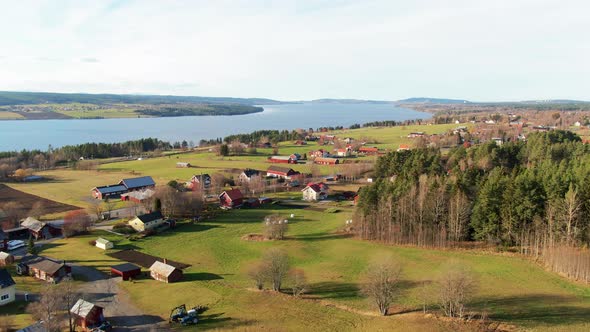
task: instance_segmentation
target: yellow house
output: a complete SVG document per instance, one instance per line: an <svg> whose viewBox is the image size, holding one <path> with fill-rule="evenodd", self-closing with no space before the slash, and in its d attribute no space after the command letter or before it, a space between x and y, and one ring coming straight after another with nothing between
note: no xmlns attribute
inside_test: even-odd
<svg viewBox="0 0 590 332"><path fill-rule="evenodd" d="M165 223L165 220L161 212L157 211L151 213L137 216L128 222L129 225L138 232L142 232L148 230L153 229Z"/></svg>

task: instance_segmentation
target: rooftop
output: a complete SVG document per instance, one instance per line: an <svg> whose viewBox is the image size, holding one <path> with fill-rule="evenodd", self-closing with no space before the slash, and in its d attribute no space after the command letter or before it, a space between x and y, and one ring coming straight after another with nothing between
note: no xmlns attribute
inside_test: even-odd
<svg viewBox="0 0 590 332"><path fill-rule="evenodd" d="M15 285L15 283L8 270L4 269L0 269L0 288L4 288L9 287L13 285Z"/></svg>
<svg viewBox="0 0 590 332"><path fill-rule="evenodd" d="M150 271L153 271L161 275L168 276L172 274L176 268L173 266L164 263L159 261L155 261L150 268Z"/></svg>

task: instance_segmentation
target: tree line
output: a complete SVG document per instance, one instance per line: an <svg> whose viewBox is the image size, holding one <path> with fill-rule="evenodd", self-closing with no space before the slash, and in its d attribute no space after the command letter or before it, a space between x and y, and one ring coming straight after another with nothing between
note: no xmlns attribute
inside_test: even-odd
<svg viewBox="0 0 590 332"><path fill-rule="evenodd" d="M355 219L356 229L361 238L391 243L433 247L450 247L478 243L507 248L514 248L523 254L541 259L552 269L575 279L590 281L590 254L586 249L590 243L590 170L587 166L590 161L590 146L583 144L578 136L567 130L531 134L526 142L510 142L499 146L492 142L471 148L455 147L445 157L437 149L421 149L390 153L378 160L375 167L376 183L362 189Z"/></svg>

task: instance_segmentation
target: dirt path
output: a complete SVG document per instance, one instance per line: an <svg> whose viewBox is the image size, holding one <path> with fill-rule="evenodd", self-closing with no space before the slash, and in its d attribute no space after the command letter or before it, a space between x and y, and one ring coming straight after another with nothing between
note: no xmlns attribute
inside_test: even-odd
<svg viewBox="0 0 590 332"><path fill-rule="evenodd" d="M72 265L72 273L82 275L89 281L81 286L80 290L84 295L84 299L100 306L104 308L104 314L107 319L114 326L113 331L151 331L166 330L167 322L163 321L159 316L146 315L132 303L127 293L119 287L119 283L122 282L121 278L112 278L97 270L92 268L76 265Z"/></svg>

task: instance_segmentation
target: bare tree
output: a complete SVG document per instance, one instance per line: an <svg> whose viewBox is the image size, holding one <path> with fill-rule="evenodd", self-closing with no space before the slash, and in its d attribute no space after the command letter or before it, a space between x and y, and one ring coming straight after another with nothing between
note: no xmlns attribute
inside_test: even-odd
<svg viewBox="0 0 590 332"><path fill-rule="evenodd" d="M289 270L289 258L287 254L283 250L276 248L272 248L264 254L263 259L263 264L265 265L266 269L265 268L267 278L270 282L273 290L277 292L281 290L281 286Z"/></svg>
<svg viewBox="0 0 590 332"><path fill-rule="evenodd" d="M36 201L32 206L30 211L29 212L29 216L31 216L38 219L47 212L45 210L45 205L43 201Z"/></svg>
<svg viewBox="0 0 590 332"><path fill-rule="evenodd" d="M471 274L467 269L455 262L451 262L445 269L438 281L439 295L439 304L446 316L451 317L463 317L466 313L466 304L470 301L476 290L476 284Z"/></svg>
<svg viewBox="0 0 590 332"><path fill-rule="evenodd" d="M289 279L292 285L292 292L294 296L300 296L305 293L308 289L308 285L306 277L304 271L300 269L292 269L289 273Z"/></svg>
<svg viewBox="0 0 590 332"><path fill-rule="evenodd" d="M389 307L395 298L402 271L401 266L390 258L383 258L375 262L370 265L365 273L365 278L362 290L363 293L374 301L378 308L380 313L384 316L388 314Z"/></svg>
<svg viewBox="0 0 590 332"><path fill-rule="evenodd" d="M90 197L86 199L87 205L87 210L90 215L92 215L96 216L96 220L100 220L103 212L102 200L96 199L92 197Z"/></svg>
<svg viewBox="0 0 590 332"><path fill-rule="evenodd" d="M74 283L71 279L65 279L60 283L58 287L61 298L63 309L67 311L69 327L69 332L73 332L75 331L72 314L70 310L76 302L79 295L77 288Z"/></svg>
<svg viewBox="0 0 590 332"><path fill-rule="evenodd" d="M4 315L0 316L0 332L4 332L13 331L14 319L14 317L9 315Z"/></svg>
<svg viewBox="0 0 590 332"><path fill-rule="evenodd" d="M271 215L266 217L263 223L264 229L264 234L267 239L276 240L283 240L288 229L288 221L283 218L279 215Z"/></svg>
<svg viewBox="0 0 590 332"><path fill-rule="evenodd" d="M10 228L15 227L17 227L20 219L21 219L25 216L24 213L24 209L23 205L17 202L11 201L8 202L4 204L3 204L2 208L4 211L7 217L7 219L11 226Z"/></svg>
<svg viewBox="0 0 590 332"><path fill-rule="evenodd" d="M57 285L47 284L41 291L39 301L31 303L27 308L27 311L32 315L34 319L40 321L45 331L52 332L58 332L62 330L63 324L63 316L61 313L62 306L63 306Z"/></svg>
<svg viewBox="0 0 590 332"><path fill-rule="evenodd" d="M262 290L267 277L267 268L265 264L261 262L259 262L251 267L248 271L248 276L255 282L257 290Z"/></svg>

